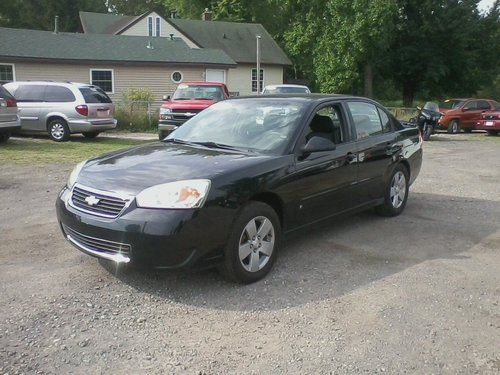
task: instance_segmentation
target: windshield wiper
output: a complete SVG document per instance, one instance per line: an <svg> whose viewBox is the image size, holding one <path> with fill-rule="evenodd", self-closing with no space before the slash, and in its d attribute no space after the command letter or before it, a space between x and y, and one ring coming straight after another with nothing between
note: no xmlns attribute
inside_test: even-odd
<svg viewBox="0 0 500 375"><path fill-rule="evenodd" d="M206 141L204 142L191 142L194 144L201 145L210 148L215 148L232 150L241 151L250 151L248 150L244 150L244 149L228 145L215 142L211 141Z"/></svg>
<svg viewBox="0 0 500 375"><path fill-rule="evenodd" d="M193 144L193 142L185 141L180 139L174 138L167 138L169 139L164 139L163 142L168 143L185 144Z"/></svg>
<svg viewBox="0 0 500 375"><path fill-rule="evenodd" d="M194 98L194 100L212 100L214 99L208 98L200 97L202 98Z"/></svg>

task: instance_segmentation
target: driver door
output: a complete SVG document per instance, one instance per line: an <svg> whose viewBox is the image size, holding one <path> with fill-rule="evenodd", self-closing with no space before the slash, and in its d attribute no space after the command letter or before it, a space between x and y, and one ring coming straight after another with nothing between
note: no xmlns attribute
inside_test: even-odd
<svg viewBox="0 0 500 375"><path fill-rule="evenodd" d="M346 116L340 103L325 104L317 109L310 119L297 145L295 156L295 172L289 187L296 194L294 214L290 215L292 226L298 226L334 215L353 207L357 204L354 192L358 174L357 168L356 147L352 139ZM312 137L321 137L331 141L334 146L334 150L305 153L300 151Z"/></svg>

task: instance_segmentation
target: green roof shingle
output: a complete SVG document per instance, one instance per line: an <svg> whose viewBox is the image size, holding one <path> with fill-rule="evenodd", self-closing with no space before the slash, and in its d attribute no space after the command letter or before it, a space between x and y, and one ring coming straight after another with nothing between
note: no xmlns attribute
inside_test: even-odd
<svg viewBox="0 0 500 375"><path fill-rule="evenodd" d="M109 14L89 12L80 11L79 14L81 24L84 32L88 34L113 34L132 22L141 16L130 16L113 14Z"/></svg>
<svg viewBox="0 0 500 375"><path fill-rule="evenodd" d="M96 34L64 33L56 34L46 31L4 28L0 28L0 58L27 59L76 60L131 63L157 63L172 64L176 63L204 65L224 65L231 66L237 63L222 50L209 48L191 49L185 42L178 38L154 38L148 37ZM153 47L148 49L149 43Z"/></svg>
<svg viewBox="0 0 500 375"><path fill-rule="evenodd" d="M292 65L291 61L267 31L261 24L213 21L192 20L182 19L168 19L168 21L197 44L204 48L214 48L223 50L235 61L239 63L255 63L256 59L256 35L261 35L261 62L269 64Z"/></svg>

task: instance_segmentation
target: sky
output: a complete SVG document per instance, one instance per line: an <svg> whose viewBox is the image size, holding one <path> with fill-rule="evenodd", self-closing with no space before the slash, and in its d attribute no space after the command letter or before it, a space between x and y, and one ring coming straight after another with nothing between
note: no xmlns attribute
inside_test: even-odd
<svg viewBox="0 0 500 375"><path fill-rule="evenodd" d="M494 2L494 0L481 0L479 4L479 9L482 11L490 9Z"/></svg>

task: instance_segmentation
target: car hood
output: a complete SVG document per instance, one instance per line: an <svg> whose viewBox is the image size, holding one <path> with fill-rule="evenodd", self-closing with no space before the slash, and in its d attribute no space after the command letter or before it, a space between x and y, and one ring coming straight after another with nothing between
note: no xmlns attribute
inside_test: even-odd
<svg viewBox="0 0 500 375"><path fill-rule="evenodd" d="M213 180L232 171L259 163L270 158L270 156L259 154L245 154L224 150L168 143L159 142L120 151L88 161L78 176L77 183L87 187L112 192L117 192L134 195L146 188L155 185L179 180L204 178Z"/></svg>
<svg viewBox="0 0 500 375"><path fill-rule="evenodd" d="M173 100L162 105L162 108L168 108L173 110L175 109L198 110L206 109L210 106L216 102L213 100Z"/></svg>

